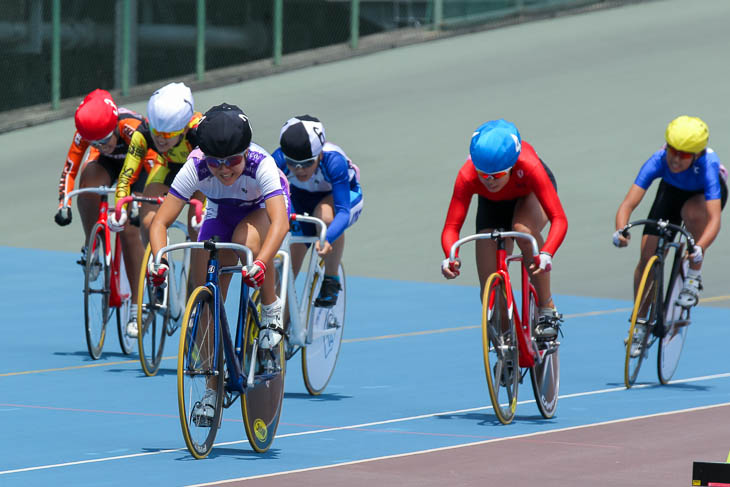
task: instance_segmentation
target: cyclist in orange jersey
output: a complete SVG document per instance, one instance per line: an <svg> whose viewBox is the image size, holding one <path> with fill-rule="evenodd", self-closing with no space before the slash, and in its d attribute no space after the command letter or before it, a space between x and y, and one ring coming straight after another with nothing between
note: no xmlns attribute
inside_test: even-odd
<svg viewBox="0 0 730 487"><path fill-rule="evenodd" d="M184 83L171 83L154 92L148 102L148 120L139 125L131 139L117 187L116 201L130 194L131 179L138 171L148 150L154 149L159 156L147 179L144 189L144 196L151 197L163 196L167 193L173 180L186 161L191 151L198 145L197 128L203 115L194 111L193 97L190 89ZM158 206L144 203L140 209L141 235L145 246L149 241L149 228L157 210ZM197 238L200 221L194 228L190 223L195 210L191 206L188 216L188 231L193 240ZM128 220L126 208L117 221L115 214L110 216L110 224L116 226L124 226ZM130 322L127 329L128 336L137 337L136 321ZM202 201L204 197L199 191L192 196Z"/></svg>
<svg viewBox="0 0 730 487"><path fill-rule="evenodd" d="M65 195L74 189L75 181L83 162L79 185L80 188L104 186L111 186L119 177L132 135L143 120L142 116L125 108L118 108L109 92L99 89L88 94L75 112L75 123L76 129L59 182L59 204L54 219L59 226L70 225L72 218L69 199L69 207L63 208ZM138 227L129 226L121 234L125 266L130 282L134 283L138 279L143 250ZM85 268L88 236L97 220L101 196L94 194L83 194L78 197L78 208L84 232L84 243L81 257L77 262ZM143 162L129 178L132 184L131 189L136 193L141 193L147 174L157 157L155 151L147 151L142 157ZM136 303L136 286L131 285L132 301ZM136 309L130 314L136 318ZM84 162L84 156L88 148L88 155Z"/></svg>

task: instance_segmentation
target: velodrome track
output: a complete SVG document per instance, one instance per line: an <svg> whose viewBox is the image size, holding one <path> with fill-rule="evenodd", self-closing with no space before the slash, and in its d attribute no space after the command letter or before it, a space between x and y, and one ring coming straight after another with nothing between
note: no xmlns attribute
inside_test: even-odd
<svg viewBox="0 0 730 487"><path fill-rule="evenodd" d="M310 113L324 120L329 140L343 147L362 170L366 204L362 219L348 233L346 260L349 276L347 338L334 380L322 398L306 397L295 363L290 364L280 436L266 456L251 452L235 407L227 415L210 459L196 463L184 449L176 413L173 358L168 360L160 378L144 379L134 358L120 356L112 334L101 362L89 361L82 336L81 272L73 262L81 244L79 219L64 229L52 224L58 174L74 128L70 119L0 135L4 176L0 183L6 201L0 217L3 309L0 376L0 420L7 440L0 446L0 485L119 485L126 484L187 485L321 467L490 441L484 444L256 480L260 485L370 483L416 485L489 485L493 483L563 485L689 485L692 460L724 461L730 448L727 428L730 368L727 357L728 236L725 230L711 247L703 274L706 300L697 309L675 384L659 388L651 360L642 370L643 388L622 389L622 340L627 328L631 273L639 249L618 251L609 244L615 210L643 161L662 144L665 123L682 112L701 116L711 126L710 144L724 160L730 152L727 88L730 4L721 0L661 1L526 24L408 47L194 94L200 111L222 101L237 103L252 117L255 141L273 150L280 126L291 114ZM553 285L560 311L568 316L562 350L561 399L556 419L540 420L527 383L522 386L516 423L500 427L488 406L477 325L479 317L475 272L467 270L457 282L445 283L439 276L439 236L454 177L466 154L471 131L482 121L500 116L513 120L555 173L571 228L554 264ZM634 216L643 218L649 206L643 203ZM129 106L144 113L144 103Z"/></svg>

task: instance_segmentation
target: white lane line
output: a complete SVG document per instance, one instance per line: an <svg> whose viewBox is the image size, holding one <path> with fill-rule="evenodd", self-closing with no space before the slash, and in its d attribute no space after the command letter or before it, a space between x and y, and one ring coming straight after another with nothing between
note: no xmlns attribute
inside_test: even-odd
<svg viewBox="0 0 730 487"><path fill-rule="evenodd" d="M721 404L691 408L677 411L658 413L589 424L556 429L506 437L479 441L457 445L430 449L400 454L391 455L333 464L266 474L215 481L215 482L188 485L187 487L202 487L263 478L327 469L344 466L412 456L435 452L444 451L510 440L529 438L553 433L577 430L644 419L692 412L726 406L730 406L730 402Z"/></svg>
<svg viewBox="0 0 730 487"><path fill-rule="evenodd" d="M352 430L393 423L412 421L446 415L452 415L492 409L492 405L433 413L345 426L327 428L277 435L276 439L319 434L337 431ZM185 451L187 448L176 448L157 451L77 461L0 471L1 475L65 467L70 466L140 457ZM635 419L658 416L727 405L727 403L716 405L706 406L690 409L635 417L560 429L550 430L544 432L513 436L456 446L466 446L488 442L522 437L550 432L567 430L604 424L608 424ZM559 399L567 399L615 392L626 391L624 387L611 388L561 395ZM730 377L730 373L722 373L673 381L669 384L696 382ZM213 447L229 446L248 442L246 440L236 440L238 441L216 443ZM638 384L631 388L638 389L658 386L658 384ZM533 403L534 399L518 401L518 404L526 404ZM287 472L263 475L263 476L278 475L286 473L298 472L300 470L293 470ZM348 463L319 467L313 467L312 470L346 464ZM410 453L415 454L431 451L437 451L441 449L435 449ZM369 459L354 462L370 461L375 459ZM455 447L444 447L446 449Z"/></svg>

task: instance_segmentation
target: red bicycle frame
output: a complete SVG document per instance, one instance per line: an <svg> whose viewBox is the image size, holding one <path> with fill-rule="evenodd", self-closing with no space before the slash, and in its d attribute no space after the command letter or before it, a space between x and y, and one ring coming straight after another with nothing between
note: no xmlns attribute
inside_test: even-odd
<svg viewBox="0 0 730 487"><path fill-rule="evenodd" d="M106 244L105 257L107 265L111 268L109 308L119 308L129 295L122 296L120 282L122 248L121 247L121 240L118 235L115 241L113 257L111 249L111 232L107 223L108 217L108 194L100 194L101 199L99 207L99 214L97 222L101 227L96 231L104 233L104 240ZM92 248L87 250L89 256L94 254L95 248ZM94 239L94 245L96 245L96 239Z"/></svg>

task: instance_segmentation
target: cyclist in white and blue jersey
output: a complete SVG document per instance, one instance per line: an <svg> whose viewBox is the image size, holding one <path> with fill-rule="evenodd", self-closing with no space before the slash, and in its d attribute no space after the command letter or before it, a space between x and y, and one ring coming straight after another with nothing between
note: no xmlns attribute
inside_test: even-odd
<svg viewBox="0 0 730 487"><path fill-rule="evenodd" d="M616 231L613 237L614 245L621 247L628 245L628 240L619 232L628 222L632 211L637 207L653 180L659 178L661 181L648 218L654 220L662 219L678 225L683 222L696 241L695 249L689 249L690 264L688 274L678 299L678 305L689 307L697 304L701 287L701 267L708 248L718 235L721 224L721 212L727 200L727 172L714 151L708 147L709 129L703 121L697 117L681 116L669 123L665 134L666 144L644 163L627 195L619 207L616 216ZM645 225L642 239L640 260L634 273L635 293L645 265L655 252L658 239L658 229Z"/></svg>
<svg viewBox="0 0 730 487"><path fill-rule="evenodd" d="M278 166L288 178L294 213L307 213L323 220L328 226L325 243L322 247L317 241L315 248L319 255L323 257L325 265L325 274L319 296L315 302L315 306L330 307L336 303L340 288L338 270L344 250L344 231L358 219L363 207L363 198L359 170L340 147L326 141L324 126L319 119L308 115L302 115L288 120L280 131L280 147L272 154ZM301 244L296 244L291 247L292 264L295 275L299 271L307 248ZM291 227L294 234L315 235L314 225L296 223Z"/></svg>

